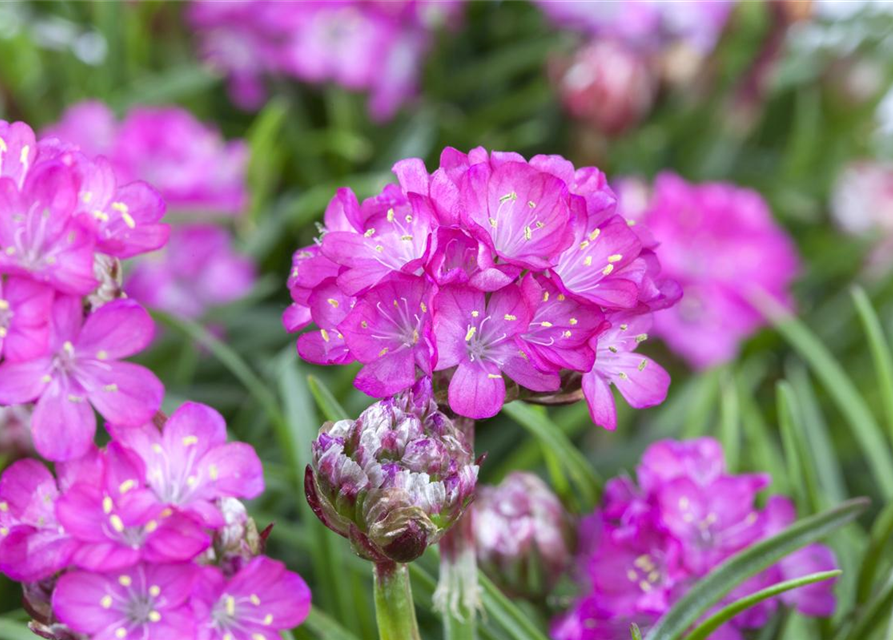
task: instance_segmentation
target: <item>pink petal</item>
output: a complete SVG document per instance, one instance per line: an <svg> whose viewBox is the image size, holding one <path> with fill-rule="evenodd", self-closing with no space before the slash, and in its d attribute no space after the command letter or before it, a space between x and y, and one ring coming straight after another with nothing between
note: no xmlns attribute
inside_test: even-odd
<svg viewBox="0 0 893 640"><path fill-rule="evenodd" d="M611 431L615 430L617 425L616 408L614 398L608 383L594 369L582 376L582 388L588 405L591 418L595 424Z"/></svg>
<svg viewBox="0 0 893 640"><path fill-rule="evenodd" d="M53 610L60 620L72 629L81 633L94 634L112 625L118 621L120 614L101 605L109 591L109 583L112 578L104 575L82 572L74 572L62 576L57 584L53 594Z"/></svg>
<svg viewBox="0 0 893 640"><path fill-rule="evenodd" d="M88 401L84 390L75 384L56 378L46 389L37 403L32 418L32 431L35 447L43 457L53 461L62 461L71 460L85 455L92 447L96 429L96 418L92 407Z"/></svg>
<svg viewBox="0 0 893 640"><path fill-rule="evenodd" d="M0 404L7 405L21 404L30 402L41 396L48 384L45 378L52 370L52 361L47 357L19 363L5 362L0 366Z"/></svg>
<svg viewBox="0 0 893 640"><path fill-rule="evenodd" d="M670 381L670 376L662 367L649 358L629 352L625 354L617 354L618 368L622 374L611 378L626 401L634 408L641 409L655 406L663 402L666 397Z"/></svg>
<svg viewBox="0 0 893 640"><path fill-rule="evenodd" d="M69 565L76 543L65 534L55 529L39 529L31 527L14 527L7 536L0 538L0 571L14 580L22 582L36 582L48 579Z"/></svg>
<svg viewBox="0 0 893 640"><path fill-rule="evenodd" d="M164 427L164 447L174 467L185 466L186 459L190 457L197 459L213 449L226 443L226 423L221 414L211 407L200 403L186 402L173 412Z"/></svg>
<svg viewBox="0 0 893 640"><path fill-rule="evenodd" d="M124 358L142 351L152 340L154 333L154 323L147 311L134 300L124 299L111 302L100 307L97 311L89 315L75 344L78 356L83 357L114 360Z"/></svg>
<svg viewBox="0 0 893 640"><path fill-rule="evenodd" d="M414 352L408 349L401 350L384 355L372 362L365 364L356 377L354 383L356 388L373 397L385 397L396 393L411 386L416 381L416 366Z"/></svg>
<svg viewBox="0 0 893 640"><path fill-rule="evenodd" d="M126 362L87 360L78 363L77 376L79 381L87 391L91 403L107 421L119 425L136 426L149 421L160 408L164 395L164 388L157 376L145 367Z"/></svg>
<svg viewBox="0 0 893 640"><path fill-rule="evenodd" d="M230 443L215 448L203 457L199 465L199 476L204 479L210 489L207 495L215 497L236 497L251 499L258 497L264 490L263 466L252 446L242 443Z"/></svg>
<svg viewBox="0 0 893 640"><path fill-rule="evenodd" d="M460 363L454 374L449 386L448 395L451 409L460 415L471 418L480 419L491 417L497 414L501 409L505 399L505 383L497 367L491 363L481 363L477 365Z"/></svg>

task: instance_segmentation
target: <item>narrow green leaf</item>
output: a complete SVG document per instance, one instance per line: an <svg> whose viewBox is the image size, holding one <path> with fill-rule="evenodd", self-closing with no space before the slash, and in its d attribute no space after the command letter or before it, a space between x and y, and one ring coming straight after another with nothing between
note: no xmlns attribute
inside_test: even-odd
<svg viewBox="0 0 893 640"><path fill-rule="evenodd" d="M830 579L842 575L840 570L829 571L811 574L803 577L778 583L749 595L730 604L711 616L686 636L686 640L706 640L711 633L740 613L767 599L800 587Z"/></svg>
<svg viewBox="0 0 893 640"><path fill-rule="evenodd" d="M815 468L804 441L803 422L801 411L792 387L787 381L780 381L777 386L779 422L788 465L788 476L797 489L799 505L808 513L814 513L822 509Z"/></svg>
<svg viewBox="0 0 893 640"><path fill-rule="evenodd" d="M867 294L861 287L855 286L852 291L854 302L868 339L877 375L877 382L882 399L887 422L888 435L893 443L893 353L885 336L882 325Z"/></svg>
<svg viewBox="0 0 893 640"><path fill-rule="evenodd" d="M884 554L893 544L893 503L889 503L879 514L872 525L868 547L863 556L858 576L856 592L856 602L860 605L868 601L872 594L876 575Z"/></svg>
<svg viewBox="0 0 893 640"><path fill-rule="evenodd" d="M335 620L316 607L313 607L303 625L307 627L313 633L322 640L360 640L355 636Z"/></svg>
<svg viewBox="0 0 893 640"><path fill-rule="evenodd" d="M482 600L485 611L502 625L507 631L512 630L514 639L519 640L548 640L547 636L535 626L527 616L492 583L483 573L479 572L479 583L482 588Z"/></svg>
<svg viewBox="0 0 893 640"><path fill-rule="evenodd" d="M281 427L285 423L285 419L279 407L277 399L268 386L238 353L227 344L221 341L199 323L158 310L153 310L152 314L154 318L163 324L178 331L203 346L229 370L243 385L265 411L273 424L277 424Z"/></svg>
<svg viewBox="0 0 893 640"><path fill-rule="evenodd" d="M0 640L34 640L36 636L29 629L26 624L4 617L0 619Z"/></svg>
<svg viewBox="0 0 893 640"><path fill-rule="evenodd" d="M308 384L311 392L319 408L326 420L335 421L349 419L349 415L336 399L334 395L319 379L312 375L307 377Z"/></svg>
<svg viewBox="0 0 893 640"><path fill-rule="evenodd" d="M881 429L853 382L842 367L823 344L807 326L767 295L752 298L754 302L772 322L781 335L793 346L813 370L850 425L853 434L860 445L882 493L886 499L893 499L893 457L882 434Z"/></svg>
<svg viewBox="0 0 893 640"><path fill-rule="evenodd" d="M870 637L874 630L887 619L893 607L893 574L886 582L873 596L860 613L850 631L845 635L839 634L837 640L863 640Z"/></svg>
<svg viewBox="0 0 893 640"><path fill-rule="evenodd" d="M821 538L851 521L870 504L865 497L848 501L828 511L800 520L775 536L760 541L731 557L702 579L659 620L646 636L646 640L677 640L705 613L738 585L794 551Z"/></svg>
<svg viewBox="0 0 893 640"><path fill-rule="evenodd" d="M544 411L538 410L521 402L514 402L504 406L504 412L511 417L541 442L543 446L551 450L562 461L582 500L583 510L589 510L596 505L602 484L601 480L587 460L565 435L561 429L550 420Z"/></svg>
<svg viewBox="0 0 893 640"><path fill-rule="evenodd" d="M740 408L738 394L733 374L730 369L726 369L721 377L720 389L720 436L728 470L733 473L739 469L741 434L740 429Z"/></svg>
<svg viewBox="0 0 893 640"><path fill-rule="evenodd" d="M632 623L630 629L631 634L632 636L632 640L642 640L642 636L641 631L638 626L634 623Z"/></svg>
<svg viewBox="0 0 893 640"><path fill-rule="evenodd" d="M247 133L247 141L251 152L246 176L251 196L248 219L253 221L257 220L275 185L275 181L281 173L283 154L281 145L282 129L288 115L288 105L284 100L274 98L267 103L255 119Z"/></svg>
<svg viewBox="0 0 893 640"><path fill-rule="evenodd" d="M717 396L719 392L719 369L714 368L706 371L697 376L697 385L693 399L687 409L681 437L685 439L693 438L704 435L713 416L717 402Z"/></svg>

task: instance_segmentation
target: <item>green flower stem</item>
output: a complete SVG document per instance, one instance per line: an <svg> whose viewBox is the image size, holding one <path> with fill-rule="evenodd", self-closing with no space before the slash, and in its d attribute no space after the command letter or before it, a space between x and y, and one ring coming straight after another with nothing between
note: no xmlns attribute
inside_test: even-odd
<svg viewBox="0 0 893 640"><path fill-rule="evenodd" d="M390 562L374 564L374 596L380 640L420 640L408 572L406 565Z"/></svg>
<svg viewBox="0 0 893 640"><path fill-rule="evenodd" d="M473 524L471 514L467 511L454 526L444 535L439 544L441 555L439 583L434 596L435 606L443 615L445 640L476 640L476 615L481 603L480 589L477 578L477 568ZM470 446L474 446L475 421L471 419L456 416L454 423L464 434Z"/></svg>

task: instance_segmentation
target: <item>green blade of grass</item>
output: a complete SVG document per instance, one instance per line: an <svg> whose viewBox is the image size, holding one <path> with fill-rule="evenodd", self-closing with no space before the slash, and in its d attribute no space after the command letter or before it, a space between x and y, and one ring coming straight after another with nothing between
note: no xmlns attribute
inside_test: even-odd
<svg viewBox="0 0 893 640"><path fill-rule="evenodd" d="M751 594L728 605L707 619L686 636L686 640L707 640L714 631L740 613L758 604L763 601L785 592L811 584L831 579L841 575L841 570L830 571L811 574L800 578L781 582Z"/></svg>
<svg viewBox="0 0 893 640"><path fill-rule="evenodd" d="M6 617L0 617L0 640L32 640L36 637L24 623L13 620Z"/></svg>
<svg viewBox="0 0 893 640"><path fill-rule="evenodd" d="M786 381L780 381L777 386L779 422L789 471L789 477L796 488L802 513L815 513L822 508L819 488L814 464L805 443L802 413L791 385Z"/></svg>
<svg viewBox="0 0 893 640"><path fill-rule="evenodd" d="M758 542L729 558L703 578L664 615L647 634L646 640L677 640L705 613L738 585L772 565L780 559L802 547L821 538L843 526L857 517L870 504L866 498L848 501L832 509L796 522L785 530L776 535Z"/></svg>
<svg viewBox="0 0 893 640"><path fill-rule="evenodd" d="M881 429L853 382L822 342L800 321L768 295L754 297L754 302L771 321L779 332L797 351L813 370L849 424L852 432L862 449L874 477L885 499L893 499L893 457L882 434Z"/></svg>
<svg viewBox="0 0 893 640"><path fill-rule="evenodd" d="M877 375L877 382L882 400L887 422L888 435L893 443L893 355L879 319L866 292L861 287L855 286L852 291L853 299L868 340Z"/></svg>
<svg viewBox="0 0 893 640"><path fill-rule="evenodd" d="M349 415L336 399L333 393L317 378L311 375L307 377L308 384L311 392L319 408L326 420L335 421L349 419Z"/></svg>

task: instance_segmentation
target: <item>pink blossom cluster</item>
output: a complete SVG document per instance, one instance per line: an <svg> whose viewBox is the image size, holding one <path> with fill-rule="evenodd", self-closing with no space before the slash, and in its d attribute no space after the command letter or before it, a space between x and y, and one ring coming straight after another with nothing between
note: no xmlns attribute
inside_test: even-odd
<svg viewBox="0 0 893 640"><path fill-rule="evenodd" d="M111 426L112 441L103 449L91 448L84 456L57 464L55 477L39 462L27 459L11 465L0 478L0 571L25 585L25 600L36 617L31 628L47 638L224 640L232 637L278 639L280 630L300 625L310 609L310 592L300 577L262 555L263 541L238 498L256 498L264 489L262 464L250 445L226 442L226 426L220 414L205 405L186 403L159 427L154 421L134 427Z"/></svg>
<svg viewBox="0 0 893 640"><path fill-rule="evenodd" d="M673 305L681 294L676 284L663 278L650 233L615 213L616 199L599 170L589 167L577 170L560 156L537 156L528 161L518 154L474 149L468 154L447 147L433 175L418 158L399 161L393 169L399 181L360 204L351 189L339 189L326 210L322 235L315 244L296 250L288 284L294 303L282 317L287 330L298 331L314 322L317 328L298 337L298 353L306 360L320 364L362 363L355 385L370 396L386 397L411 387L419 376L434 375L435 388L448 384L448 404L457 415L483 419L495 415L509 396L583 391L596 424L614 429L617 415L609 384L614 384L633 407L642 408L661 403L669 385L669 375L652 360L636 352L650 331L652 311Z"/></svg>
<svg viewBox="0 0 893 640"><path fill-rule="evenodd" d="M258 108L265 99L264 77L273 74L290 76L309 83L332 82L351 90L370 92L369 112L377 120L387 120L408 99L416 94L421 63L431 44L434 30L455 17L461 0L432 1L428 0L338 0L291 2L250 0L222 3L205 0L195 0L190 7L189 19L198 32L203 58L230 78L230 95L238 105L250 109Z"/></svg>
<svg viewBox="0 0 893 640"><path fill-rule="evenodd" d="M732 360L744 340L766 324L766 319L754 304L760 298L768 298L786 306L791 307L790 286L799 269L799 256L790 235L774 219L766 202L757 192L727 183L692 184L671 173L662 173L650 186L634 180L626 180L617 185L622 212L632 218L645 223L659 243L663 270L683 286L684 296L680 304L655 315L654 332L695 368L705 368Z"/></svg>
<svg viewBox="0 0 893 640"><path fill-rule="evenodd" d="M771 482L767 474L731 474L726 471L721 445L711 438L684 441L663 440L648 447L637 470L638 483L627 477L614 478L607 484L602 508L582 521L580 528L580 581L586 591L569 612L554 622L551 636L556 640L612 640L626 635L633 621L645 631L699 580L730 556L792 524L796 517L793 503L785 497L771 496L762 510L756 506L757 494ZM719 640L742 640L744 631L763 627L780 605L795 607L800 613L810 616L830 616L836 607L832 581L825 581L797 589L763 602L732 619L709 637ZM791 554L772 567L740 585L724 599L720 606L782 581L837 568L833 552L823 545L813 544Z"/></svg>
<svg viewBox="0 0 893 640"><path fill-rule="evenodd" d="M86 157L78 148L53 138L37 139L27 124L0 122L0 405L35 404L31 420L35 447L43 456L58 462L83 456L91 446L96 426L94 408L112 423L136 426L150 419L162 402L163 388L156 376L143 367L122 361L143 349L152 337L153 323L146 311L133 301L120 299L116 278L120 260L162 247L168 239L168 227L160 222L166 208L159 194L145 182L120 183L107 159Z"/></svg>
<svg viewBox="0 0 893 640"><path fill-rule="evenodd" d="M253 286L256 275L253 262L234 251L231 231L213 221L239 215L247 204L246 175L248 148L243 140L226 141L216 129L199 121L186 110L176 107L132 109L119 124L109 108L102 103L89 101L70 107L49 133L77 145L87 153L107 155L119 180L142 179L157 187L175 216L185 224L173 225L168 246L139 260L130 271L125 289L130 296L149 306L192 319L201 317L208 308L232 302L245 296Z"/></svg>

